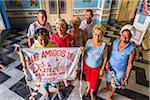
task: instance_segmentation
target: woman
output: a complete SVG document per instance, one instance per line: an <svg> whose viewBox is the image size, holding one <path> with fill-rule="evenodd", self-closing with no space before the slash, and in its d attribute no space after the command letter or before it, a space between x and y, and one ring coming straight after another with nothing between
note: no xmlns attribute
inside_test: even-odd
<svg viewBox="0 0 150 100"><path fill-rule="evenodd" d="M49 33L46 29L42 28L38 29L37 29L35 33L35 39L36 39L34 44L33 44L31 48L46 48L57 47L57 44L55 42L49 41L48 34ZM46 100L50 100L51 96L51 93L49 91L49 86L50 84L46 82L41 82L41 84L44 88L46 92L45 97ZM57 86L57 93L60 94L59 88ZM37 92L35 90L32 92ZM52 84L55 82L50 83ZM36 85L37 87L37 84Z"/></svg>
<svg viewBox="0 0 150 100"><path fill-rule="evenodd" d="M49 41L49 32L44 28L40 28L36 30L34 36L35 40L36 39L34 43L31 47L32 48L46 48L57 47L57 44L55 42ZM57 83L55 82L54 81L50 83L43 81L39 82L41 83L37 82L36 83L31 96L30 99L30 100L34 99L38 92L38 90L41 84L44 88L45 90L45 96L44 100L50 100L51 98L51 94L49 90L49 85L52 84L56 84L54 85L56 85L57 89L58 96L59 95L61 95L59 88L60 87L57 87L57 84L54 83ZM15 52L18 52L20 48L19 48L20 46L19 45L15 48ZM20 59L23 60L23 59L20 55Z"/></svg>
<svg viewBox="0 0 150 100"><path fill-rule="evenodd" d="M55 25L56 29L56 33L52 34L50 40L56 43L58 43L56 44L60 47L68 47L73 46L73 40L71 35L67 33L66 32L68 28L68 26L65 20L63 19L58 19L57 21L56 19Z"/></svg>
<svg viewBox="0 0 150 100"><path fill-rule="evenodd" d="M111 92L108 98L108 100L111 100L113 95L115 92L116 88L124 88L126 87L133 64L134 57L135 55L135 51L133 43L130 42L131 37L133 36L135 32L135 28L132 25L128 24L122 27L120 34L121 34L120 39L114 41L113 43L111 52L109 62L107 62L106 71L106 79L107 83L106 88L100 90L100 92L107 92L109 89L110 84L112 88L111 91Z"/></svg>
<svg viewBox="0 0 150 100"><path fill-rule="evenodd" d="M102 75L103 71L104 71L104 67L107 61L107 52L108 54L107 46L105 42L103 42L102 38L104 30L105 30L105 27L104 26L100 24L96 24L93 28L92 32L93 36L93 38L88 40L86 44L85 51L84 64L84 68L87 84L88 87L87 88L85 94L86 97L90 91L90 93L91 99L94 100L96 99L96 97L93 93L97 86L97 85L99 74Z"/></svg>
<svg viewBox="0 0 150 100"><path fill-rule="evenodd" d="M52 34L50 40L54 42L60 47L69 47L73 46L73 40L71 35L66 32L68 28L68 26L65 20L63 19L58 19L57 21L56 19L55 25L56 29L56 33ZM67 88L69 84L67 80L64 80L64 83Z"/></svg>
<svg viewBox="0 0 150 100"><path fill-rule="evenodd" d="M79 17L78 16L74 16L72 19L72 24L71 37L72 35L74 42L73 40L73 45L76 47L84 46L85 43L87 39L86 36L85 32L84 32L80 29L79 28L81 21Z"/></svg>

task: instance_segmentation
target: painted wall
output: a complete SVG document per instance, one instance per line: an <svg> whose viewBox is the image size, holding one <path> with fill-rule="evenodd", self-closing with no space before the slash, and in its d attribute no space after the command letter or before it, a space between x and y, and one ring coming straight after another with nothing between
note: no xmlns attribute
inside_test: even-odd
<svg viewBox="0 0 150 100"><path fill-rule="evenodd" d="M84 11L87 9L92 9L93 11L94 16L93 19L98 23L107 24L109 20L110 11L111 3L112 0L75 0L74 3L74 10L73 8L74 12L73 15L78 16L81 18L82 21L84 18Z"/></svg>
<svg viewBox="0 0 150 100"><path fill-rule="evenodd" d="M30 23L36 20L37 18L38 10L41 9L41 0L32 1L28 0L27 1L21 0L16 1L8 0L3 0L3 2L2 2L8 17L10 24L12 28L27 28L29 24Z"/></svg>
<svg viewBox="0 0 150 100"><path fill-rule="evenodd" d="M97 8L98 6L98 0L74 0L74 8Z"/></svg>
<svg viewBox="0 0 150 100"><path fill-rule="evenodd" d="M14 8L10 6L12 1L7 1L8 4L5 4L6 1L3 0L4 5L7 12L7 15L11 24L12 25L16 27L24 27L26 28L28 24L36 20L37 18L37 14L39 9L44 9L47 11L48 17L48 22L52 24L53 26L53 24L58 17L66 19L68 23L71 21L73 15L78 16L83 20L84 18L84 11L87 9L92 9L94 14L93 20L94 19L95 19L97 23L101 23L106 24L110 21L113 20L118 20L119 18L118 16L120 15L120 20L128 21L133 18L135 9L136 9L137 2L134 2L137 0L130 0L130 2L128 6L132 6L128 9L128 11L126 11L127 9L125 8L128 0L66 0L67 2L66 7L67 5L66 14L50 14L49 8L49 4L47 0L37 0L37 7L32 7L36 5L31 5L33 6L29 7L29 3L27 7L23 7L25 8L25 10L14 7ZM112 1L118 1L113 5L112 6ZM20 1L24 1L22 3L25 1L21 0L15 5L20 5ZM123 9L120 8L123 7ZM135 6L132 5L134 4ZM27 5L26 3L25 5ZM129 19L126 19L127 18ZM125 19L127 20L124 20Z"/></svg>

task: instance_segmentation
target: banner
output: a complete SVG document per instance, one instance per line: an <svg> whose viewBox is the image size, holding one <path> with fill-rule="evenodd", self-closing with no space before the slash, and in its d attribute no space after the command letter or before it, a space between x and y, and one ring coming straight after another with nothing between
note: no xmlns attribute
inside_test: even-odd
<svg viewBox="0 0 150 100"><path fill-rule="evenodd" d="M25 48L21 50L24 57L24 61L26 69L30 72L31 75L33 80L36 81L42 81L47 82L56 81L60 81L65 79L70 80L75 78L77 73L76 71L78 67L78 63L80 58L81 52L80 48L43 48L37 49L29 48Z"/></svg>

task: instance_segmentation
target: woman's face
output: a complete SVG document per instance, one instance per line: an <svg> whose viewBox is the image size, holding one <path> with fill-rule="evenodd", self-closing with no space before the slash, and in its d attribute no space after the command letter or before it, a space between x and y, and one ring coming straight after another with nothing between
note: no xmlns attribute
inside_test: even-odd
<svg viewBox="0 0 150 100"><path fill-rule="evenodd" d="M48 42L48 37L47 36L43 34L43 35L38 36L37 39L42 46L45 47L46 47L46 46Z"/></svg>
<svg viewBox="0 0 150 100"><path fill-rule="evenodd" d="M100 30L94 30L93 33L93 39L98 41L99 43L102 39L102 34Z"/></svg>
<svg viewBox="0 0 150 100"><path fill-rule="evenodd" d="M120 41L124 43L128 43L131 37L131 33L128 31L123 31L123 32L120 37Z"/></svg>
<svg viewBox="0 0 150 100"><path fill-rule="evenodd" d="M61 34L67 33L66 32L66 25L65 24L59 25L61 24L57 24L56 27L56 31Z"/></svg>
<svg viewBox="0 0 150 100"><path fill-rule="evenodd" d="M78 29L80 25L80 22L76 21L72 23L72 27L75 29Z"/></svg>

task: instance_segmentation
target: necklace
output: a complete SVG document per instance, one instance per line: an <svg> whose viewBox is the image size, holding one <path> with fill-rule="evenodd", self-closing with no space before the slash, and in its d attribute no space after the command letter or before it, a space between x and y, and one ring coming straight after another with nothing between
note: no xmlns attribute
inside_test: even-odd
<svg viewBox="0 0 150 100"><path fill-rule="evenodd" d="M100 46L102 42L101 41L99 42L94 42L94 40L90 41L92 42L92 46L95 48L99 47Z"/></svg>
<svg viewBox="0 0 150 100"><path fill-rule="evenodd" d="M120 51L126 46L124 45L123 45L119 44L118 49L118 51Z"/></svg>

